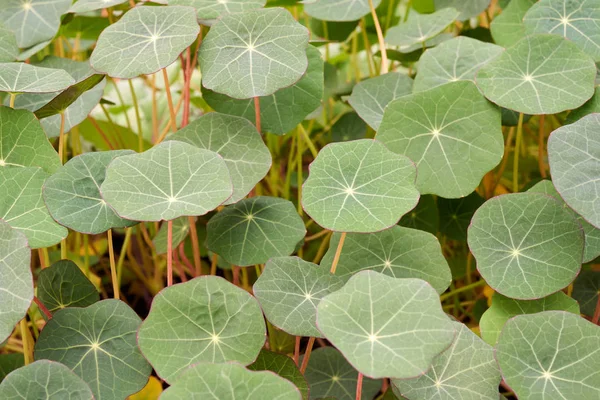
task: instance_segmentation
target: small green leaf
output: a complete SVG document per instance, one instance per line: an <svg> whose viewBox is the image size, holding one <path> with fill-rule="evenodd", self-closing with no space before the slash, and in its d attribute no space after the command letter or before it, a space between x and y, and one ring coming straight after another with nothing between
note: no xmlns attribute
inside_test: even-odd
<svg viewBox="0 0 600 400"><path fill-rule="evenodd" d="M394 154L378 141L367 139L347 142L329 144L322 149L310 166L309 175L303 187L302 196L302 207L319 225L331 230L345 232L374 232L388 228L396 224L403 215L416 206L419 196L414 184L416 170L414 164L406 157Z"/></svg>
<svg viewBox="0 0 600 400"><path fill-rule="evenodd" d="M467 241L467 230L471 222L471 220L475 212L485 201L476 191L465 197L454 199L437 198L437 203L439 211L440 225L439 231L454 240Z"/></svg>
<svg viewBox="0 0 600 400"><path fill-rule="evenodd" d="M78 232L89 234L97 234L102 233L112 228L132 226L136 222L119 218L100 195L100 186L105 181L106 169L110 162L120 156L134 154L129 150L116 150L107 152L92 152L82 154L71 159L56 172L46 180L43 190L44 201L52 217L62 225Z"/></svg>
<svg viewBox="0 0 600 400"><path fill-rule="evenodd" d="M0 354L0 384L6 376L11 372L23 366L24 366L24 355L20 353L9 353L5 354Z"/></svg>
<svg viewBox="0 0 600 400"><path fill-rule="evenodd" d="M11 334L16 324L25 316L34 297L33 278L30 267L31 253L25 236L0 219L0 302L2 306L0 313L0 343L4 342Z"/></svg>
<svg viewBox="0 0 600 400"><path fill-rule="evenodd" d="M427 371L435 356L441 353L453 342L455 335L454 325L442 310L437 292L427 283L419 279L397 279L372 271L361 271L353 276L342 289L323 298L317 307L317 326L327 339L340 350L352 365L366 376L374 378L390 377L399 379L417 377Z"/></svg>
<svg viewBox="0 0 600 400"><path fill-rule="evenodd" d="M256 371L271 371L293 383L299 390L304 400L309 400L309 388L306 380L292 359L285 355L265 350L261 350L257 359L255 362L247 367L249 370Z"/></svg>
<svg viewBox="0 0 600 400"><path fill-rule="evenodd" d="M151 74L173 63L182 52L196 40L199 30L194 10L189 7L150 7L138 6L127 12L121 19L104 30L98 39L96 46L90 58L91 65L98 71L106 73L110 76L127 79L135 77L141 74Z"/></svg>
<svg viewBox="0 0 600 400"><path fill-rule="evenodd" d="M143 153L117 157L111 162L106 171L106 177L100 188L102 196L120 217L132 220L149 221L171 220L181 216L199 216L211 211L230 197L232 193L231 179L225 162L220 156L212 151L201 149L189 144L172 140L162 143Z"/></svg>
<svg viewBox="0 0 600 400"><path fill-rule="evenodd" d="M600 350L600 328L577 315L561 311L547 311L541 313L518 316L508 321L500 336L499 342L496 348L496 355L504 380L519 398L530 400L557 399L596 399L600 390L600 359L597 355Z"/></svg>
<svg viewBox="0 0 600 400"><path fill-rule="evenodd" d="M591 317L593 316L596 310L600 293L600 272L591 270L582 271L574 283L572 297L580 303L582 313Z"/></svg>
<svg viewBox="0 0 600 400"><path fill-rule="evenodd" d="M75 83L74 79L64 70L58 69L39 67L24 63L0 63L0 92L21 93L43 93L60 91L65 89Z"/></svg>
<svg viewBox="0 0 600 400"><path fill-rule="evenodd" d="M95 74L80 82L71 86L54 98L47 104L39 109L35 113L36 117L41 119L50 117L66 111L71 104L72 104L87 91L91 90L100 83L104 79L104 75L100 74Z"/></svg>
<svg viewBox="0 0 600 400"><path fill-rule="evenodd" d="M208 113L171 135L168 140L176 140L188 143L202 149L210 150L218 154L224 159L229 171L233 185L233 195L223 204L233 204L244 198L268 172L271 166L272 160L269 150L265 145L260 135L252 124L246 119L218 113Z"/></svg>
<svg viewBox="0 0 600 400"><path fill-rule="evenodd" d="M281 198L258 196L243 200L226 208L211 218L207 227L207 247L234 265L246 266L265 263L272 257L290 255L306 234L304 223L291 202Z"/></svg>
<svg viewBox="0 0 600 400"><path fill-rule="evenodd" d="M84 13L104 9L128 2L125 0L77 0L71 7L69 10L70 13Z"/></svg>
<svg viewBox="0 0 600 400"><path fill-rule="evenodd" d="M281 88L287 87L299 81L307 69L308 63L306 52L308 41L308 30L297 22L287 10L280 8L254 10L224 16L215 24L203 40L199 55L200 66L203 73L202 83L204 87L237 99L245 99L254 97L271 95Z"/></svg>
<svg viewBox="0 0 600 400"><path fill-rule="evenodd" d="M101 400L120 400L142 389L150 376L151 368L138 349L136 342L136 333L141 322L137 314L122 301L109 299L98 302L86 308L68 308L56 312L43 329L35 346L35 360L47 359L60 362L68 367L89 385L96 399Z"/></svg>
<svg viewBox="0 0 600 400"><path fill-rule="evenodd" d="M552 114L579 107L593 95L596 70L593 60L574 43L559 36L545 35L529 35L507 49L504 53L479 69L476 78L477 86L489 100L503 107L527 114Z"/></svg>
<svg viewBox="0 0 600 400"><path fill-rule="evenodd" d="M458 18L459 12L453 8L444 8L431 14L420 14L414 11L410 13L407 21L400 24L389 29L385 38L386 42L393 46L408 47L417 44L422 44L440 33L449 25Z"/></svg>
<svg viewBox="0 0 600 400"><path fill-rule="evenodd" d="M487 9L490 3L490 0L434 0L435 9L438 10L449 7L455 8L460 14L457 19L461 21L476 17Z"/></svg>
<svg viewBox="0 0 600 400"><path fill-rule="evenodd" d="M265 341L265 324L259 304L254 297L220 277L204 276L185 283L178 284L164 289L154 298L151 311L139 330L138 337L138 344L142 352L152 365L159 376L171 384L178 381L184 369L200 362L222 363L232 361L237 361L246 365L254 362Z"/></svg>
<svg viewBox="0 0 600 400"><path fill-rule="evenodd" d="M590 114L600 112L600 86L597 86L595 90L594 95L582 106L572 111L568 114L564 124L570 124L574 123L583 117Z"/></svg>
<svg viewBox="0 0 600 400"><path fill-rule="evenodd" d="M464 197L476 189L484 175L500 163L504 152L504 141L501 129L501 115L499 109L485 99L471 81L460 81L451 83L394 100L387 107L376 138L396 153L405 155L416 162L418 171L416 185L422 194L435 194L448 198Z"/></svg>
<svg viewBox="0 0 600 400"><path fill-rule="evenodd" d="M25 400L60 400L64 399L75 400L93 400L94 396L88 385L79 377L63 364L46 360L40 360L14 371L8 375L0 385L0 397L4 400L22 399Z"/></svg>
<svg viewBox="0 0 600 400"><path fill-rule="evenodd" d="M342 115L334 124L331 128L331 137L333 142L340 142L364 139L367 135L367 125L356 112L349 112Z"/></svg>
<svg viewBox="0 0 600 400"><path fill-rule="evenodd" d="M7 29L4 25L0 24L0 62L12 62L17 58L19 51L16 40L15 34L11 30Z"/></svg>
<svg viewBox="0 0 600 400"><path fill-rule="evenodd" d="M380 5L381 0L317 0L315 1L305 3L304 8L305 12L312 17L320 19L324 21L354 21L359 19L370 13L370 5L369 1L372 1L374 9Z"/></svg>
<svg viewBox="0 0 600 400"><path fill-rule="evenodd" d="M510 0L510 2L506 8L503 8L502 14L495 16L490 25L490 29L495 43L503 47L508 47L515 43L526 36L525 27L523 19L528 9L538 1L536 0Z"/></svg>
<svg viewBox="0 0 600 400"><path fill-rule="evenodd" d="M190 6L195 8L197 13L197 18L201 20L208 19L216 19L221 16L229 14L247 12L251 10L261 8L265 6L267 0L227 0L223 1L205 0L169 0L169 6L174 6L178 5L183 6Z"/></svg>
<svg viewBox="0 0 600 400"><path fill-rule="evenodd" d="M188 235L190 228L188 217L180 217L174 219L172 225L172 247L174 249L182 243ZM166 254L168 250L168 228L166 223L163 223L155 237L153 239L153 243L157 254Z"/></svg>
<svg viewBox="0 0 600 400"><path fill-rule="evenodd" d="M583 255L584 233L580 225L570 212L552 197L538 193L515 193L496 197L489 200L476 211L468 231L468 245L477 262L477 268L482 276L493 289L508 297L524 300L535 299L550 295L569 285L575 278L579 272Z"/></svg>
<svg viewBox="0 0 600 400"><path fill-rule="evenodd" d="M360 82L355 86L348 101L365 122L367 122L374 130L378 130L384 114L384 110L390 102L400 97L410 94L413 87L413 82L411 78L404 74L393 72L369 79Z"/></svg>
<svg viewBox="0 0 600 400"><path fill-rule="evenodd" d="M37 294L38 298L46 307L51 313L68 307L87 307L99 301L100 297L97 289L88 279L74 262L67 260L60 260L49 267L41 270L37 280Z"/></svg>
<svg viewBox="0 0 600 400"><path fill-rule="evenodd" d="M296 257L276 257L269 260L266 264L263 272L254 285L253 292L260 303L267 318L273 325L293 335L304 336L323 337L316 326L316 312L317 306L323 297L341 288L345 281L338 276L331 275L327 267L313 264Z"/></svg>
<svg viewBox="0 0 600 400"><path fill-rule="evenodd" d="M430 195L425 195L420 197L419 202L415 208L407 214L400 220L399 225L428 232L435 235L437 234L440 224L440 220L438 212L438 208L434 196ZM465 232L465 238L466 236L466 230Z"/></svg>
<svg viewBox="0 0 600 400"><path fill-rule="evenodd" d="M439 243L436 237L429 233L399 226L395 226L389 229L379 232L366 234L353 233L347 235L339 259L336 271L336 275L346 280L359 271L372 270L397 278L418 278L429 282L438 293L443 293L449 286L452 278L449 266L444 257ZM334 233L331 239L328 251L321 261L321 266L328 268L332 265L340 237L340 233Z"/></svg>
<svg viewBox="0 0 600 400"><path fill-rule="evenodd" d="M161 400L200 399L255 400L271 399L276 400L302 400L301 392L289 381L270 371L249 371L241 365L236 363L218 364L199 363L183 372L173 384L161 395Z"/></svg>
<svg viewBox="0 0 600 400"><path fill-rule="evenodd" d="M403 395L412 400L480 400L485 399L498 400L498 386L501 380L500 372L494 358L494 349L482 340L465 325L459 322L453 322L458 334L451 347L435 358L430 370L424 375L413 379L393 381Z"/></svg>

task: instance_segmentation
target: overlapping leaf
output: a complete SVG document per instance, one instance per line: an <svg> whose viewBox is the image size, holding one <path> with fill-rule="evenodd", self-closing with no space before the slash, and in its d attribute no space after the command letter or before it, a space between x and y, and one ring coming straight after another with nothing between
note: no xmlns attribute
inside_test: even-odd
<svg viewBox="0 0 600 400"><path fill-rule="evenodd" d="M600 272L591 270L585 270L587 271L582 271L573 284L573 290L572 297L580 304L582 313L591 317L595 314L598 303L598 299L600 296Z"/></svg>
<svg viewBox="0 0 600 400"><path fill-rule="evenodd" d="M29 64L16 62L14 63L0 63L0 91L14 93L44 93L60 91L65 89L75 83L74 79L65 70L34 66Z"/></svg>
<svg viewBox="0 0 600 400"><path fill-rule="evenodd" d="M565 121L565 124L571 124L577 121L583 117L590 114L600 112L600 87L596 87L594 94L585 104L569 113Z"/></svg>
<svg viewBox="0 0 600 400"><path fill-rule="evenodd" d="M78 0L73 4L69 10L70 13L84 13L103 9L115 6L127 2L127 0Z"/></svg>
<svg viewBox="0 0 600 400"><path fill-rule="evenodd" d="M370 12L370 7L369 0L316 0L316 1L305 4L304 8L306 13L311 16L326 21L355 21L366 15ZM373 7L377 8L380 4L382 0L371 0L373 4Z"/></svg>
<svg viewBox="0 0 600 400"><path fill-rule="evenodd" d="M257 359L255 362L247 367L249 370L256 371L271 371L293 383L299 390L304 400L308 400L309 388L306 380L292 359L286 355L266 350L261 350Z"/></svg>
<svg viewBox="0 0 600 400"><path fill-rule="evenodd" d="M476 17L480 14L485 11L490 4L490 0L434 0L434 4L437 11L438 10L449 7L454 8L461 13L457 18L462 21L472 18Z"/></svg>
<svg viewBox="0 0 600 400"><path fill-rule="evenodd" d="M485 201L476 191L465 197L456 199L438 198L437 204L439 211L440 224L439 231L451 239L465 241L467 240L467 230L470 224L472 218L475 212Z"/></svg>
<svg viewBox="0 0 600 400"><path fill-rule="evenodd" d="M173 220L172 225L172 245L174 249L185 240L190 230L190 226L188 217L180 217ZM168 227L166 223L163 223L153 240L154 247L157 254L165 254L168 250Z"/></svg>
<svg viewBox="0 0 600 400"><path fill-rule="evenodd" d="M24 355L19 353L10 353L6 354L0 354L0 382L11 372L23 366L24 366Z"/></svg>
<svg viewBox="0 0 600 400"><path fill-rule="evenodd" d="M215 19L226 14L246 12L255 9L261 8L266 4L266 0L228 0L224 1L204 0L169 0L169 6L179 5L184 6L193 6L196 10L198 19Z"/></svg>
<svg viewBox="0 0 600 400"><path fill-rule="evenodd" d="M400 24L389 29L385 38L386 42L392 45L406 48L416 44L422 44L440 33L459 16L459 12L453 8L444 8L431 14L420 14L416 12L411 12L407 21Z"/></svg>
<svg viewBox="0 0 600 400"><path fill-rule="evenodd" d="M339 142L363 139L367 136L367 124L356 112L349 112L344 114L335 122L331 128L331 138L332 142Z"/></svg>
<svg viewBox="0 0 600 400"><path fill-rule="evenodd" d="M419 202L415 208L407 214L400 220L399 225L409 228L417 229L431 233L436 235L440 226L440 218L438 214L438 208L434 196L430 195L425 195L420 197ZM465 232L465 238L466 236L466 230Z"/></svg>
<svg viewBox="0 0 600 400"><path fill-rule="evenodd" d="M501 46L506 47L510 46L526 36L525 27L523 19L528 9L538 0L511 0L509 4L503 9L502 13L494 18L490 25L490 30L495 43Z"/></svg>
<svg viewBox="0 0 600 400"><path fill-rule="evenodd" d="M0 62L12 62L17 58L19 51L16 41L15 34L10 30L0 24Z"/></svg>

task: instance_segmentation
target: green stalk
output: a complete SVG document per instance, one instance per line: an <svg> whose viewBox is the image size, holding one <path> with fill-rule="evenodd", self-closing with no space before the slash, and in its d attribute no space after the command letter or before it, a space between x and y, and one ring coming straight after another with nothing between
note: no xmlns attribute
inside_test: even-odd
<svg viewBox="0 0 600 400"><path fill-rule="evenodd" d="M144 149L143 146L143 139L141 119L139 109L137 97L133 86L132 79L129 79L128 82L132 97L135 112L137 129L136 132L138 135L138 151L142 153Z"/></svg>
<svg viewBox="0 0 600 400"><path fill-rule="evenodd" d="M485 280L482 279L469 285L466 285L460 288L453 290L452 291L447 293L440 296L440 301L443 301L456 295L463 292L471 290L480 286L482 286L486 284Z"/></svg>
<svg viewBox="0 0 600 400"><path fill-rule="evenodd" d="M518 174L520 153L522 139L523 117L523 113L520 113L518 122L516 139L515 142L513 157L513 192L516 193L519 191L519 178Z"/></svg>

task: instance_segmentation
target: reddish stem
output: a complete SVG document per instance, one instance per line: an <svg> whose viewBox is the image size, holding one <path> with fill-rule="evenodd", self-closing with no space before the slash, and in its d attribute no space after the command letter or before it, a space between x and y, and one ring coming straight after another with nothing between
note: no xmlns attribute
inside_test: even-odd
<svg viewBox="0 0 600 400"><path fill-rule="evenodd" d="M600 294L599 294L594 314L592 319L592 323L598 325L600 320Z"/></svg>
<svg viewBox="0 0 600 400"><path fill-rule="evenodd" d="M177 251L173 252L174 264L177 268L178 269L178 273L182 282L187 282L187 279L183 265L179 259Z"/></svg>
<svg viewBox="0 0 600 400"><path fill-rule="evenodd" d="M296 339L295 343L294 358L294 362L297 364L295 365L299 365L299 359L301 336L297 336Z"/></svg>
<svg viewBox="0 0 600 400"><path fill-rule="evenodd" d="M240 284L239 276L240 272L240 267L238 266L232 266L233 282L234 285L239 286Z"/></svg>
<svg viewBox="0 0 600 400"><path fill-rule="evenodd" d="M261 130L261 120L260 103L260 99L257 95L255 98L254 96L255 119L255 124L256 128L259 132L260 134Z"/></svg>
<svg viewBox="0 0 600 400"><path fill-rule="evenodd" d="M181 261L186 267L191 276L196 276L195 273L194 268L190 261L185 254L184 247L184 242L183 242L178 246L179 257Z"/></svg>
<svg viewBox="0 0 600 400"><path fill-rule="evenodd" d="M305 373L308 363L313 347L315 341L315 337L310 337L307 345L300 369L300 371L303 375Z"/></svg>
<svg viewBox="0 0 600 400"><path fill-rule="evenodd" d="M172 263L173 259L172 238L173 235L172 230L172 219L167 222L167 260L167 286L171 286L173 283L173 268Z"/></svg>
<svg viewBox="0 0 600 400"><path fill-rule="evenodd" d="M183 113L181 127L185 127L189 122L190 104L190 92L191 70L191 53L189 46L186 51L185 63L184 72L184 87L183 92L184 96L183 105Z"/></svg>
<svg viewBox="0 0 600 400"><path fill-rule="evenodd" d="M44 313L48 320L52 318L52 314L48 309L38 298L34 296L33 300L41 311Z"/></svg>
<svg viewBox="0 0 600 400"><path fill-rule="evenodd" d="M359 372L358 375L356 390L356 400L361 400L362 396L362 388L363 378L363 374Z"/></svg>

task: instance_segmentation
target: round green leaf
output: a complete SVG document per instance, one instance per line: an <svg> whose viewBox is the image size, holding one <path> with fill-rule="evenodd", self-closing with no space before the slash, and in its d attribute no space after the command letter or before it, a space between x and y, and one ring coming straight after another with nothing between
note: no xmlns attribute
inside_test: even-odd
<svg viewBox="0 0 600 400"><path fill-rule="evenodd" d="M374 130L378 130L384 114L385 107L393 100L411 93L413 86L413 82L411 78L404 74L393 72L359 82L353 89L352 93L348 101L362 119L370 125Z"/></svg>
<svg viewBox="0 0 600 400"><path fill-rule="evenodd" d="M172 6L176 5L187 6L193 6L196 10L198 19L215 19L226 14L239 13L245 12L265 6L267 0L223 0L219 1L209 0L169 0L169 5Z"/></svg>
<svg viewBox="0 0 600 400"><path fill-rule="evenodd" d="M503 47L508 47L517 42L526 35L523 19L527 11L538 0L510 0L510 3L504 8L500 14L494 17L490 25L490 30L495 43Z"/></svg>
<svg viewBox="0 0 600 400"><path fill-rule="evenodd" d="M306 380L292 359L285 355L265 350L261 350L257 359L255 362L247 367L249 370L256 371L271 371L293 383L299 390L304 400L308 400L309 388Z"/></svg>
<svg viewBox="0 0 600 400"><path fill-rule="evenodd" d="M104 30L98 39L96 46L90 58L90 63L96 70L106 73L112 77L128 79L143 74L151 74L173 63L182 52L196 40L199 30L194 10L190 7L150 7L138 6L127 12L121 19Z"/></svg>
<svg viewBox="0 0 600 400"><path fill-rule="evenodd" d="M54 219L62 225L78 232L89 234L99 234L112 228L133 226L134 221L125 220L116 215L100 194L100 187L105 179L106 169L110 162L120 156L134 154L131 150L116 150L114 151L85 153L71 159L56 172L46 180L43 190L44 199L49 212Z"/></svg>
<svg viewBox="0 0 600 400"><path fill-rule="evenodd" d="M346 280L356 273L363 270L373 270L397 278L418 278L429 282L438 293L443 293L449 286L452 279L450 269L444 257L439 243L436 237L429 233L399 226L395 226L380 232L365 234L356 233L347 235L339 259L336 271L336 276L340 276ZM332 265L340 237L340 233L334 233L331 239L328 251L321 261L321 266L328 268Z"/></svg>
<svg viewBox="0 0 600 400"><path fill-rule="evenodd" d="M11 334L16 324L25 316L34 297L33 278L30 267L31 252L28 246L26 237L6 223L0 220L0 302L3 306L0 310L0 343L4 342Z"/></svg>
<svg viewBox="0 0 600 400"><path fill-rule="evenodd" d="M568 311L578 315L580 311L578 303L563 292L558 292L549 296L536 300L517 300L506 297L498 293L493 294L491 307L485 311L480 320L480 328L482 339L491 345L496 345L498 338L503 327L509 319L522 314L533 314L544 311L553 310L557 310Z"/></svg>
<svg viewBox="0 0 600 400"><path fill-rule="evenodd" d="M282 400L302 400L301 392L289 381L270 371L249 371L241 365L236 363L216 364L201 363L184 371L171 387L166 390L161 396L161 400L175 400L186 399L193 400L216 399L239 400L261 400L265 399Z"/></svg>
<svg viewBox="0 0 600 400"><path fill-rule="evenodd" d="M127 0L77 0L71 7L69 10L70 13L84 13L103 9L111 7L122 4L127 2ZM171 4L173 1L171 0Z"/></svg>
<svg viewBox="0 0 600 400"><path fill-rule="evenodd" d="M463 21L472 18L476 17L480 14L486 10L490 3L490 0L434 0L434 4L437 11L438 10L449 7L455 8L460 14L457 19Z"/></svg>
<svg viewBox="0 0 600 400"><path fill-rule="evenodd" d="M310 387L310 400L322 399L353 400L357 399L355 394L357 384L358 372L353 368L339 351L332 347L322 347L314 350L309 359L305 375ZM374 396L378 393L381 387L381 381L364 377L362 385L362 400L372 400Z"/></svg>
<svg viewBox="0 0 600 400"><path fill-rule="evenodd" d="M413 379L393 381L403 395L412 400L453 400L457 399L466 400L498 400L498 386L501 380L500 372L494 358L494 351L492 347L483 341L465 325L459 322L453 322L458 334L451 347L434 359L430 370L424 375Z"/></svg>
<svg viewBox="0 0 600 400"><path fill-rule="evenodd" d="M261 127L262 131L278 134L284 134L293 129L311 113L321 105L324 89L324 64L319 50L313 46L308 46L306 50L308 65L306 72L298 82L291 86L280 89L271 95L260 98ZM254 99L241 100L232 98L202 87L203 97L212 108L219 112L243 117L255 124L255 112Z"/></svg>
<svg viewBox="0 0 600 400"><path fill-rule="evenodd" d="M305 3L304 8L305 12L312 17L327 21L355 21L370 13L370 7L369 0L318 0ZM381 1L382 0L371 0L375 9L380 5Z"/></svg>
<svg viewBox="0 0 600 400"><path fill-rule="evenodd" d="M476 189L484 175L500 163L504 152L504 141L501 129L501 114L499 109L485 99L471 81L461 81L446 84L426 91L412 94L393 101L387 107L376 138L389 147L393 152L404 155L415 161L418 169L416 185L420 192L424 194L432 193L447 198L464 197Z"/></svg>
<svg viewBox="0 0 600 400"><path fill-rule="evenodd" d="M600 328L575 314L561 311L548 311L535 314L518 316L508 321L500 336L499 342L496 348L496 355L504 380L519 398L530 400L559 399L596 399L600 391L600 359L597 355L600 351Z"/></svg>
<svg viewBox="0 0 600 400"><path fill-rule="evenodd" d="M600 272L591 270L587 270L581 272L581 273L574 282L572 297L580 304L582 313L591 317L594 315L598 303L598 299L600 295Z"/></svg>
<svg viewBox="0 0 600 400"><path fill-rule="evenodd" d="M188 235L190 230L190 226L188 217L180 217L173 220L172 227L172 247L174 249L182 243ZM168 224L163 223L153 240L154 247L157 254L166 254L168 250Z"/></svg>
<svg viewBox="0 0 600 400"><path fill-rule="evenodd" d="M24 366L24 355L20 353L7 353L3 354L0 354L0 384L6 376L11 372L23 366Z"/></svg>
<svg viewBox="0 0 600 400"><path fill-rule="evenodd" d="M233 185L233 195L223 204L233 204L244 198L267 173L271 166L272 161L270 151L265 145L260 135L249 121L243 118L217 113L208 113L170 136L170 140L176 140L188 143L202 149L210 150L222 156L228 168Z"/></svg>
<svg viewBox="0 0 600 400"><path fill-rule="evenodd" d="M438 198L437 204L439 209L440 227L440 232L446 235L450 239L463 241L467 241L467 230L470 224L472 218L475 212L485 201L478 193L474 192L465 197L453 199Z"/></svg>
<svg viewBox="0 0 600 400"><path fill-rule="evenodd" d="M407 214L400 220L399 225L428 232L436 235L438 231L440 223L440 219L438 213L438 208L434 196L430 195L425 195L420 197L419 203L417 205L412 211Z"/></svg>
<svg viewBox="0 0 600 400"><path fill-rule="evenodd" d="M120 217L132 220L149 221L171 220L181 216L195 216L202 215L214 209L230 197L232 193L231 179L225 162L222 157L212 151L199 148L189 144L176 141L169 141L162 143L143 153L117 157L111 162L106 171L106 177L100 188L102 196Z"/></svg>
<svg viewBox="0 0 600 400"><path fill-rule="evenodd" d="M503 107L527 114L552 114L579 107L593 95L596 70L593 60L574 43L559 36L545 34L528 36L507 49L504 53L479 69L476 79L478 87L489 100Z"/></svg>
<svg viewBox="0 0 600 400"><path fill-rule="evenodd" d="M253 287L253 292L260 303L267 318L273 325L293 335L304 336L323 337L316 326L316 307L323 297L341 288L345 281L339 276L330 275L328 268L305 261L297 257L279 257L270 259L266 264L265 268Z"/></svg>
<svg viewBox="0 0 600 400"><path fill-rule="evenodd" d="M7 376L0 386L0 397L4 400L62 400L66 399L71 400L93 400L94 397L90 388L84 381L65 366L59 363L46 360L40 360L19 369L13 372Z"/></svg>
<svg viewBox="0 0 600 400"><path fill-rule="evenodd" d="M0 167L38 167L43 168L46 172L51 173L55 172L61 165L60 160L57 153L47 139L43 130L35 116L31 112L24 110L15 110L11 108L0 106Z"/></svg>
<svg viewBox="0 0 600 400"><path fill-rule="evenodd" d="M532 6L525 15L523 21L527 33L547 33L561 35L577 44L581 49L596 61L600 61L600 4L594 0L541 0Z"/></svg>
<svg viewBox="0 0 600 400"><path fill-rule="evenodd" d="M60 260L49 267L41 270L37 280L37 297L46 307L49 311L54 312L67 307L87 307L99 301L100 297L97 289L88 279L74 262L69 260Z"/></svg>
<svg viewBox="0 0 600 400"><path fill-rule="evenodd" d="M237 266L246 266L264 263L272 257L290 255L306 234L304 223L291 202L281 198L260 196L243 200L226 208L210 219L207 228L207 248L221 256L227 261Z"/></svg>
<svg viewBox="0 0 600 400"><path fill-rule="evenodd" d="M17 42L19 48L27 48L42 42L53 38L56 34L60 25L60 18L62 14L66 13L71 5L72 0L4 0L0 12L0 20L6 27L14 32L16 36Z"/></svg>
<svg viewBox="0 0 600 400"><path fill-rule="evenodd" d="M320 225L330 230L346 232L374 232L388 228L396 224L403 215L416 206L419 196L414 184L416 170L414 164L406 157L392 153L380 142L369 139L348 142L336 143L328 145L322 149L310 166L309 175L303 186L302 195L302 205L305 211Z"/></svg>
<svg viewBox="0 0 600 400"><path fill-rule="evenodd" d="M46 359L60 362L68 367L89 385L96 399L101 400L120 400L142 389L147 382L151 372L151 368L138 349L136 342L136 333L141 321L137 314L122 301L110 299L98 302L86 308L68 308L56 312L43 329L35 346L35 360Z"/></svg>
<svg viewBox="0 0 600 400"><path fill-rule="evenodd" d="M468 37L460 36L442 43L438 46L425 52L419 61L418 72L414 84L414 91L417 92L433 88L451 82L462 80L468 80L474 82L476 73L478 69L499 55L505 50L502 47L489 43L482 42Z"/></svg>
<svg viewBox="0 0 600 400"><path fill-rule="evenodd" d="M306 55L306 48L308 44L308 30L297 22L287 10L280 8L270 8L223 16L211 29L203 40L199 54L200 67L203 72L203 86L207 88L237 99L245 99L254 97L271 95L278 90L298 82L307 69L308 63Z"/></svg>
<svg viewBox="0 0 600 400"><path fill-rule="evenodd" d="M0 193L4 194L0 198L0 219L2 219L14 228L23 232L27 238L29 246L33 249L51 246L61 241L68 233L67 229L55 222L50 215L42 197L42 186L49 175L38 167L25 167L21 168L0 168Z"/></svg>
<svg viewBox="0 0 600 400"><path fill-rule="evenodd" d="M582 228L575 218L560 203L550 196L537 193L514 193L491 198L476 211L468 231L468 244L477 262L477 268L482 276L493 289L508 297L524 300L536 299L546 296L566 287L575 279L581 267L584 237Z"/></svg>
<svg viewBox="0 0 600 400"><path fill-rule="evenodd" d="M595 194L598 187L597 173L600 160L600 141L596 135L600 126L600 114L592 114L582 118L573 124L563 126L552 132L548 141L548 153L549 163L554 185L566 203L587 221L595 227L600 229L600 198Z"/></svg>
<svg viewBox="0 0 600 400"><path fill-rule="evenodd" d="M66 71L59 69L47 68L30 65L31 64L13 62L15 63L0 63L0 92L21 93L43 93L60 91L65 89L72 85L75 81Z"/></svg>
<svg viewBox="0 0 600 400"><path fill-rule="evenodd" d="M386 42L393 46L408 47L417 44L421 45L427 41L440 33L459 16L459 12L453 8L444 8L431 14L420 14L414 11L410 13L407 21L393 27L388 30L385 37Z"/></svg>
<svg viewBox="0 0 600 400"><path fill-rule="evenodd" d="M397 279L372 271L361 271L353 276L342 289L323 298L317 308L317 326L327 339L338 348L355 368L366 376L374 378L392 377L401 379L415 377L423 374L430 366L434 357L446 349L454 341L455 329L453 324L442 310L437 292L426 282L419 279Z"/></svg>
<svg viewBox="0 0 600 400"><path fill-rule="evenodd" d="M235 286L222 278L213 276L204 276L199 278L163 289L154 299L148 316L140 328L138 336L138 343L142 352L152 365L159 376L168 382L173 383L184 369L199 362L221 363L231 361L237 361L246 365L251 363L255 360L265 341L265 324L259 304L248 292Z"/></svg>
<svg viewBox="0 0 600 400"><path fill-rule="evenodd" d="M16 40L15 34L10 30L3 26L5 25L0 24L0 62L12 62L17 58L19 51Z"/></svg>

